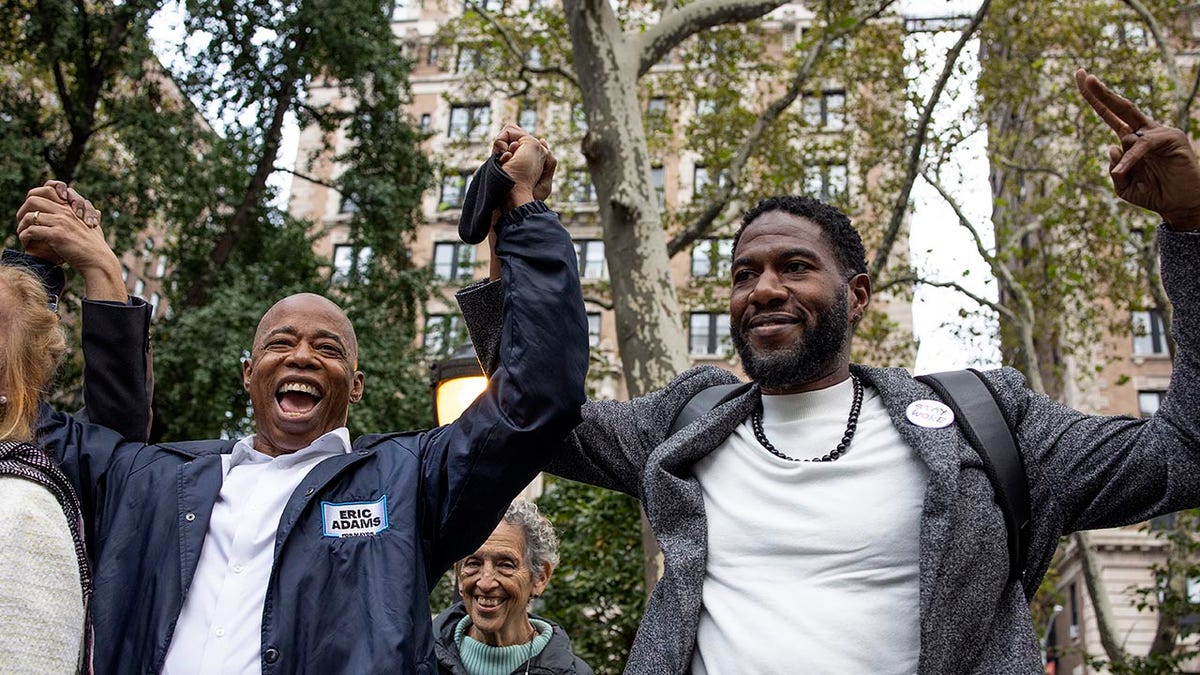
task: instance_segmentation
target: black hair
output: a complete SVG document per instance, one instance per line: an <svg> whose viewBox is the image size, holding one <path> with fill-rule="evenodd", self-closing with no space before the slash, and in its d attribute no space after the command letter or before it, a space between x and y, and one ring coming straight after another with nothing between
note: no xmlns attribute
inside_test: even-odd
<svg viewBox="0 0 1200 675"><path fill-rule="evenodd" d="M746 226L764 213L780 211L811 220L821 227L836 256L843 272L847 274L867 273L866 254L862 239L846 215L837 208L811 197L786 195L766 198L760 201L744 215L733 241L733 254L735 258L738 244Z"/></svg>

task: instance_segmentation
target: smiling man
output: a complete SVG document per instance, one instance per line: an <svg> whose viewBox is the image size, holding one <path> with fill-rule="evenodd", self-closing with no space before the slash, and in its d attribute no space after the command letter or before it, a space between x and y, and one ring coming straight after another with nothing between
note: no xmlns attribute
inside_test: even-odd
<svg viewBox="0 0 1200 675"><path fill-rule="evenodd" d="M1004 517L982 461L933 389L900 370L850 364L851 339L872 294L862 241L844 213L809 197L779 197L765 200L745 215L734 242L730 302L730 332L752 385L669 436L674 420L698 392L737 381L729 372L708 366L684 372L663 389L629 402L589 402L582 423L549 471L631 494L641 500L663 552L664 574L652 593L626 668L627 674L739 673L1026 674L1043 670L1027 602L1037 588L1061 535L1077 530L1126 524L1200 504L1200 276L1193 270L1200 253L1200 165L1184 132L1162 126L1081 70L1077 88L1116 134L1121 145L1110 150L1111 176L1119 197L1160 214L1161 276L1175 308L1173 331L1179 345L1171 387L1158 413L1149 419L1088 416L1026 389L1020 372L1004 368L981 374L1009 424L1026 473L1031 509L1025 565L1011 570ZM467 316L473 332L493 330L486 316Z"/></svg>
<svg viewBox="0 0 1200 675"><path fill-rule="evenodd" d="M424 432L367 435L351 441L345 426L350 406L361 399L365 385L353 326L338 306L324 297L303 293L279 300L261 319L242 375L253 406L256 433L248 438L144 445L124 442L110 430L48 411L40 429L43 446L56 454L81 494L96 572L93 609L95 673L414 673L435 671L428 588L453 564L485 541L513 498L535 475L579 418L588 354L586 321L573 246L557 217L533 196L551 177L556 162L543 144L512 126L496 138L502 164L515 183L493 229L501 283L467 288L459 298L469 306L484 288L502 290L503 319L499 363L486 392L453 424ZM92 347L142 362L148 319L144 312L132 317L125 338ZM149 407L141 386L119 395L135 411ZM105 372L87 371L89 381L104 380Z"/></svg>

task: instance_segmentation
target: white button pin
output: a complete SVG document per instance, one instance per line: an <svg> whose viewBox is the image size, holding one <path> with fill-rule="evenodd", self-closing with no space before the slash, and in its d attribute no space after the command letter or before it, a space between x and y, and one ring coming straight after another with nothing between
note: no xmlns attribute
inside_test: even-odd
<svg viewBox="0 0 1200 675"><path fill-rule="evenodd" d="M907 408L906 415L909 421L918 426L929 428L945 428L954 422L954 412L945 404L938 401L925 399L912 402Z"/></svg>

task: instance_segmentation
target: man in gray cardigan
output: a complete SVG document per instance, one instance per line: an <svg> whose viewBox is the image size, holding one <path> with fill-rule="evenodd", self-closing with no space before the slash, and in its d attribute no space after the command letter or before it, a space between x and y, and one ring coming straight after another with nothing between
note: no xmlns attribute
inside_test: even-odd
<svg viewBox="0 0 1200 675"><path fill-rule="evenodd" d="M735 239L730 306L731 333L753 387L668 437L672 421L694 393L736 379L726 371L706 366L684 372L663 389L629 402L588 402L583 421L550 471L636 496L642 503L664 553L664 573L650 599L626 668L631 673L871 672L876 673L1038 673L1042 668L1027 602L1043 577L1060 535L1076 530L1123 525L1200 504L1200 372L1194 340L1200 335L1200 276L1189 270L1200 248L1200 166L1184 133L1157 124L1082 70L1076 75L1080 91L1121 140L1111 151L1113 183L1120 197L1163 216L1160 240L1163 281L1176 308L1173 329L1179 345L1171 388L1152 419L1087 416L1026 389L1020 372L1004 367L984 374L1013 431L1025 467L1032 510L1026 567L1011 576L1004 520L982 462L931 389L903 371L849 364L850 338L871 296L861 241L843 214L812 199L775 197L750 211ZM487 362L489 320L467 309L466 318Z"/></svg>

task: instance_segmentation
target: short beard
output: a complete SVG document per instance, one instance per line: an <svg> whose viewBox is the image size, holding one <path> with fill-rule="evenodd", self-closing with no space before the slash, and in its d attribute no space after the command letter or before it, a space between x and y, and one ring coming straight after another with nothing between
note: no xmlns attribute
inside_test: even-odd
<svg viewBox="0 0 1200 675"><path fill-rule="evenodd" d="M817 317L815 325L805 325L800 343L776 350L760 352L751 347L741 331L741 326L731 326L730 337L739 355L746 374L762 388L768 390L788 389L814 380L826 374L839 358L849 335L847 287L844 283L837 293L838 298L830 309Z"/></svg>

